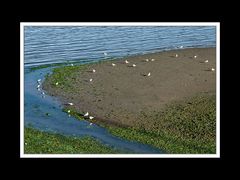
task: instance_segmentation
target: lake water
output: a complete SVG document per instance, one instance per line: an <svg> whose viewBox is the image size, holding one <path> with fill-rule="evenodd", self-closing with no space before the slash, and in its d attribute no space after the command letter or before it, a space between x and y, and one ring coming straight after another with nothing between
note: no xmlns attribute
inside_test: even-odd
<svg viewBox="0 0 240 180"><path fill-rule="evenodd" d="M47 64L60 63L68 61L77 62L96 61L103 58L116 58L126 56L166 50L176 49L181 46L185 48L196 47L216 47L216 26L177 26L173 27L157 26L108 26L104 27L68 26L26 26L24 29L24 63L25 67ZM103 52L107 52L107 57L104 56Z"/></svg>

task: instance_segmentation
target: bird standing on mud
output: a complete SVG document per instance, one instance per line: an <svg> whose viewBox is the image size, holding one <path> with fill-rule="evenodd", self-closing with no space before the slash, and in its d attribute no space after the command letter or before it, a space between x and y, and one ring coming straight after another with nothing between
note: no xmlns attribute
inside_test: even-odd
<svg viewBox="0 0 240 180"><path fill-rule="evenodd" d="M86 117L90 114L88 112L84 114L84 117Z"/></svg>

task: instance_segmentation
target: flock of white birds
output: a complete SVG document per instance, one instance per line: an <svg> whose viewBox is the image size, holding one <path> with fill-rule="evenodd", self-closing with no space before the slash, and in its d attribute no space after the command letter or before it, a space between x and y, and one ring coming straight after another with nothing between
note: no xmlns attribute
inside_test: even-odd
<svg viewBox="0 0 240 180"><path fill-rule="evenodd" d="M86 112L83 116L86 118L89 118L91 120L95 118L88 113L90 112ZM41 79L38 79L37 82L38 86L37 84L37 90L40 91L41 91ZM151 76L151 72L146 73L148 74L144 74L144 76L150 77ZM145 59L146 62L152 61L152 62L156 60L154 59ZM130 62L128 60L124 60L125 64L129 64ZM45 98L45 93L42 91L41 93L43 98ZM70 102L68 103L67 104L67 105L71 106L75 105L74 104ZM69 118L70 116L71 111L69 110L66 112L69 114ZM104 53L103 53L105 57L108 55L105 51ZM196 58L199 56L195 55L193 57L194 59L198 59ZM206 60L205 59L204 63L208 63L210 61ZM136 67L136 64L132 64L131 67ZM175 57L177 58L180 56L177 54L175 54ZM112 66L114 67L117 65L114 63L112 63ZM92 69L92 72L94 73L97 71L94 69ZM55 84L56 86L59 85L59 82L56 82ZM88 80L91 82L94 80L92 78ZM211 68L211 71L215 71L215 69L213 68ZM183 47L184 46L180 46L181 50ZM93 123L88 124L91 125L93 125ZM74 66L72 63L71 66Z"/></svg>

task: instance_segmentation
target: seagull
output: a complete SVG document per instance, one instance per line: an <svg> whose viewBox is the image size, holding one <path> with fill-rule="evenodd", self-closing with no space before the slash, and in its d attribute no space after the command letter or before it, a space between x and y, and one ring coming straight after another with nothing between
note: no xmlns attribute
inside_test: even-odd
<svg viewBox="0 0 240 180"><path fill-rule="evenodd" d="M151 59L151 61L155 61L155 59Z"/></svg>
<svg viewBox="0 0 240 180"><path fill-rule="evenodd" d="M126 59L125 62L127 65L129 63Z"/></svg>
<svg viewBox="0 0 240 180"><path fill-rule="evenodd" d="M38 88L36 89L39 91L42 89Z"/></svg>
<svg viewBox="0 0 240 180"><path fill-rule="evenodd" d="M84 114L84 117L86 117L90 114L88 112Z"/></svg>
<svg viewBox="0 0 240 180"><path fill-rule="evenodd" d="M93 123L88 124L91 126Z"/></svg>
<svg viewBox="0 0 240 180"><path fill-rule="evenodd" d="M150 71L147 76L150 76L151 75Z"/></svg>
<svg viewBox="0 0 240 180"><path fill-rule="evenodd" d="M91 71L94 73L97 71L94 69Z"/></svg>
<svg viewBox="0 0 240 180"><path fill-rule="evenodd" d="M103 53L105 57L106 56L109 55L105 52Z"/></svg>
<svg viewBox="0 0 240 180"><path fill-rule="evenodd" d="M116 64L112 63L112 66L116 66Z"/></svg>
<svg viewBox="0 0 240 180"><path fill-rule="evenodd" d="M71 106L74 104L72 103L66 103Z"/></svg>
<svg viewBox="0 0 240 180"><path fill-rule="evenodd" d="M148 59L144 60L147 62L150 60Z"/></svg>
<svg viewBox="0 0 240 180"><path fill-rule="evenodd" d="M208 63L208 60L203 61L206 63Z"/></svg>
<svg viewBox="0 0 240 180"><path fill-rule="evenodd" d="M134 64L131 66L136 67L136 65Z"/></svg>
<svg viewBox="0 0 240 180"><path fill-rule="evenodd" d="M40 88L40 84L36 87L39 88Z"/></svg>
<svg viewBox="0 0 240 180"><path fill-rule="evenodd" d="M184 46L180 46L181 50L183 47Z"/></svg>
<svg viewBox="0 0 240 180"><path fill-rule="evenodd" d="M197 56L197 55L195 55L194 57L196 60Z"/></svg>
<svg viewBox="0 0 240 180"><path fill-rule="evenodd" d="M94 117L93 116L89 116L89 118L91 121Z"/></svg>
<svg viewBox="0 0 240 180"><path fill-rule="evenodd" d="M68 110L67 112L70 113L72 111Z"/></svg>
<svg viewBox="0 0 240 180"><path fill-rule="evenodd" d="M59 83L57 82L55 83L56 87Z"/></svg>
<svg viewBox="0 0 240 180"><path fill-rule="evenodd" d="M211 68L211 71L215 71L215 69L213 68Z"/></svg>
<svg viewBox="0 0 240 180"><path fill-rule="evenodd" d="M43 93L42 91L42 95L45 95L44 91Z"/></svg>
<svg viewBox="0 0 240 180"><path fill-rule="evenodd" d="M92 79L88 80L91 82L94 80Z"/></svg>
<svg viewBox="0 0 240 180"><path fill-rule="evenodd" d="M72 63L71 66L74 66Z"/></svg>
<svg viewBox="0 0 240 180"><path fill-rule="evenodd" d="M175 56L177 59L178 55L178 54L176 54Z"/></svg>
<svg viewBox="0 0 240 180"><path fill-rule="evenodd" d="M39 82L42 80L40 79L36 80Z"/></svg>

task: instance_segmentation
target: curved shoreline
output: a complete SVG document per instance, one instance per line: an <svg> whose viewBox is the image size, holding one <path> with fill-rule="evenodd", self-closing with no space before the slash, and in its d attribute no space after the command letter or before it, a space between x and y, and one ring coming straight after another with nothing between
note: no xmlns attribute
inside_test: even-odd
<svg viewBox="0 0 240 180"><path fill-rule="evenodd" d="M84 113L88 112L95 117L92 121L99 124L104 124L104 126L111 126L123 128L129 127L139 130L151 130L153 128L160 129L162 125L158 125L160 121L152 121L151 114L157 114L164 110L168 104L174 101L180 101L187 97L191 97L200 93L205 94L211 92L215 92L216 84L215 72L209 70L214 67L216 62L215 52L215 48L200 48L198 49L190 49L176 50L164 52L147 54L133 57L123 58L113 61L108 61L97 63L78 66L57 68L53 71L53 75L49 76L44 83L44 88L52 95L59 97L63 103L74 102L74 106L65 106L66 109L71 110L72 115L79 116L80 119ZM151 71L151 77L143 76ZM131 63L127 64L123 61L126 59ZM114 62L116 66L115 68L110 64ZM136 67L130 67L129 65L136 64ZM92 69L96 69L96 73L92 73ZM150 62L144 62L147 57ZM88 82L91 77L93 82ZM209 63L203 63L207 59ZM57 81L60 85L54 85ZM178 53L178 57L174 56ZM197 58L193 57L197 54Z"/></svg>
<svg viewBox="0 0 240 180"><path fill-rule="evenodd" d="M63 107L61 103L56 97L50 97L45 90L45 97L42 96L42 91L38 91L36 87L38 86L37 80L40 79L44 80L45 75L51 72L52 68L50 67L48 68L40 69L29 72L30 71L25 71L24 88L25 86L24 95L24 123L25 127L32 127L35 129L40 130L39 134L40 133L44 135L43 139L40 138L42 143L45 144L45 140L48 141L48 133L60 134L65 136L69 136L73 138L77 137L81 138L85 136L89 136L95 139L105 146L113 148L120 151L128 153L153 154L159 154L164 153L158 149L139 143L128 141L124 139L114 136L108 132L105 128L100 127L96 125L92 125L87 121L79 121L75 118L73 116L69 117L66 113L62 111ZM34 149L34 140L38 137L32 136L33 139L27 144L28 148ZM52 153L57 152L57 147L56 151L52 148ZM99 148L93 151L98 153ZM46 145L45 150L49 148ZM62 144L64 149L63 146L68 144ZM44 149L40 148L45 152ZM70 151L66 153L71 153ZM85 147L83 144L83 148Z"/></svg>

